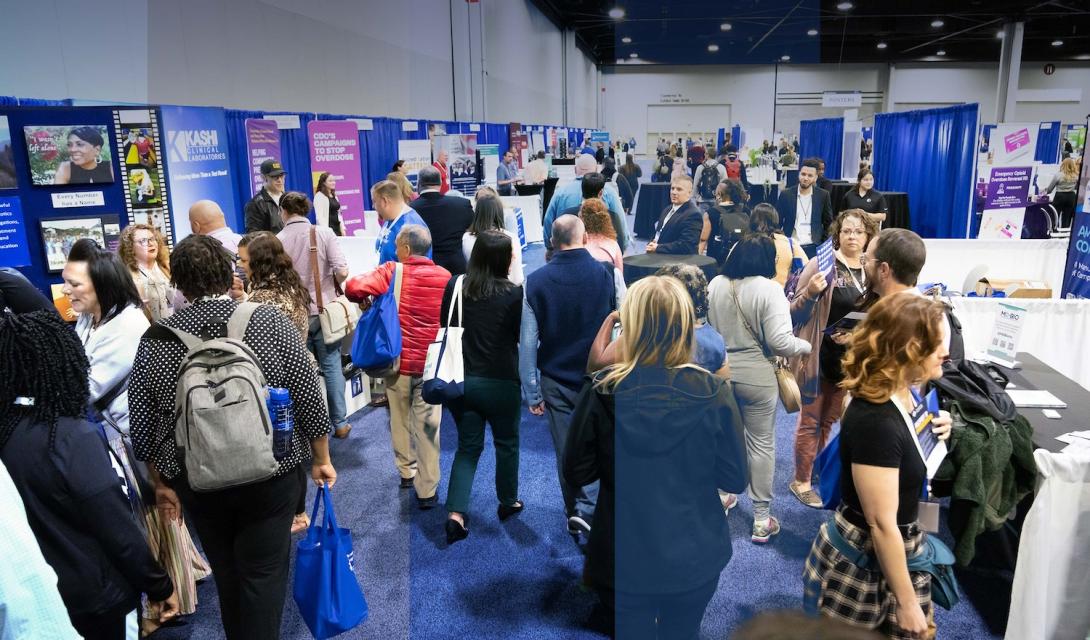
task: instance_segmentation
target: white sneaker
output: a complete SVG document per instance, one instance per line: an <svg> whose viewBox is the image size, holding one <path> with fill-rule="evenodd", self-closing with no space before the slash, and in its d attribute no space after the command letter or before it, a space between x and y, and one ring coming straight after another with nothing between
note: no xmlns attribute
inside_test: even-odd
<svg viewBox="0 0 1090 640"><path fill-rule="evenodd" d="M768 542L772 536L777 535L780 531L780 526L776 517L771 517L767 520L761 521L754 521L751 537L752 542L758 544L764 544Z"/></svg>
<svg viewBox="0 0 1090 640"><path fill-rule="evenodd" d="M580 516L575 515L568 517L568 532L573 535L577 535L581 533L585 535L589 535L591 528L590 524Z"/></svg>

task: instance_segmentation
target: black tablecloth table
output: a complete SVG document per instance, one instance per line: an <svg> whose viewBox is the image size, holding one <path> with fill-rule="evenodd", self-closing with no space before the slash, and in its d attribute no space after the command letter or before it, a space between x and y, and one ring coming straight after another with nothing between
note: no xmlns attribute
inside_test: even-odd
<svg viewBox="0 0 1090 640"><path fill-rule="evenodd" d="M649 239L653 238L655 231L654 227L659 215L670 203L669 197L670 183L640 183L636 197L633 230L637 237L643 239Z"/></svg>
<svg viewBox="0 0 1090 640"><path fill-rule="evenodd" d="M1032 426L1034 431L1033 440L1034 446L1056 453L1062 450L1068 444L1055 439L1059 436L1072 431L1079 431L1087 429L1086 418L1090 413L1090 392L1029 353L1019 353L1016 358L1023 364L1020 369L1013 370L998 366L996 367L1006 373L1017 389L1032 389L1047 390L1067 404L1067 408L1055 410L1061 415L1060 419L1051 419L1044 416L1042 408L1023 408L1019 410Z"/></svg>
<svg viewBox="0 0 1090 640"><path fill-rule="evenodd" d="M886 221L882 224L883 228L898 228L911 229L911 221L909 209L908 194L904 192L891 192L883 192L888 207ZM834 181L831 186L830 193L834 216L841 210L841 205L845 194L853 188L855 184L845 181Z"/></svg>
<svg viewBox="0 0 1090 640"><path fill-rule="evenodd" d="M683 264L696 266L702 269L709 281L718 274L718 266L714 258L698 254L684 255L647 253L627 256L623 258L624 268L623 273L626 284L630 285L642 278L652 275L662 267L675 264Z"/></svg>

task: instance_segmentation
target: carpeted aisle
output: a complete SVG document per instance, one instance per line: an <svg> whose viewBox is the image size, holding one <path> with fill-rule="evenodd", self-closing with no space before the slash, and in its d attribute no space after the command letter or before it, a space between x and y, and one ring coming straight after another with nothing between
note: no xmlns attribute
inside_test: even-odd
<svg viewBox="0 0 1090 640"><path fill-rule="evenodd" d="M417 511L412 490L399 490L390 442L387 409L367 409L351 417L354 428L348 440L332 442L332 456L340 477L334 492L340 523L353 531L357 570L370 606L370 619L359 628L339 637L390 640L405 638L546 639L604 638L595 614L596 597L579 586L583 555L566 531L553 450L545 419L524 412L521 428L520 495L526 511L502 524L495 515L494 454L489 436L479 464L469 516L470 537L447 548L443 526L447 511L442 507L426 512ZM781 412L777 424L777 468L773 512L784 530L766 547L750 543L750 505L744 496L729 518L735 552L705 617L702 637L724 639L742 622L764 609L801 608L803 562L819 525L829 515L798 504L787 488L793 468L793 436L796 417ZM180 626L162 630L154 638L223 638L213 580L199 586L199 611ZM965 599L953 612L936 611L940 638L993 638L973 605ZM448 474L458 439L454 423L446 413L441 429L443 479L438 493L445 500ZM305 640L311 637L299 617L289 589L281 636L287 640ZM526 253L527 273L542 264L542 251L536 246Z"/></svg>

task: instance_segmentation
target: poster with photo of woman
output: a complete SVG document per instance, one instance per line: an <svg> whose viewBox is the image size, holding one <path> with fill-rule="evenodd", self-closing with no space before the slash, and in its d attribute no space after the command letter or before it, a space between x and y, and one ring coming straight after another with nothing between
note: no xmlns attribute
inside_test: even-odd
<svg viewBox="0 0 1090 640"><path fill-rule="evenodd" d="M32 182L36 186L74 184L96 184L111 183L115 181L110 150L108 126L103 125L73 125L69 126L25 126L24 131Z"/></svg>

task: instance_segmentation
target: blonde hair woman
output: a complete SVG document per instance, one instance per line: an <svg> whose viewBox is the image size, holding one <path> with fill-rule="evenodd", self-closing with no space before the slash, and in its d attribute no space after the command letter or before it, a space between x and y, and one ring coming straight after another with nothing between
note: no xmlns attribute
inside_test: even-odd
<svg viewBox="0 0 1090 640"><path fill-rule="evenodd" d="M1056 190L1052 201L1059 215L1059 227L1064 228L1070 228L1073 220L1074 211L1077 199L1077 191L1079 175L1078 167L1075 160L1069 157L1061 162L1059 172L1053 177L1048 186L1044 189L1043 193L1048 194Z"/></svg>
<svg viewBox="0 0 1090 640"><path fill-rule="evenodd" d="M728 383L689 363L693 355L695 314L688 292L675 277L650 276L634 283L620 309L621 334L617 363L599 372L583 389L575 405L563 462L565 480L580 487L600 480L598 506L588 544L586 576L607 605L615 605L616 637L696 637L707 605L732 554L728 523L716 489L740 492L748 482L739 425L734 424ZM677 531L685 531L686 544L677 545Z"/></svg>
<svg viewBox="0 0 1090 640"><path fill-rule="evenodd" d="M120 258L129 270L135 282L146 312L152 322L159 322L171 316L181 299L177 291L170 283L169 250L166 242L161 233L153 226L146 224L136 224L126 227L121 233L118 251Z"/></svg>
<svg viewBox="0 0 1090 640"><path fill-rule="evenodd" d="M822 525L809 553L804 572L808 607L855 625L877 630L892 638L926 637L933 630L930 573L908 570L908 559L926 544L936 544L921 531L917 521L920 496L927 483L927 470L913 420L914 409L922 403L916 386L942 376L942 363L948 352L944 346L945 314L943 303L922 297L903 293L880 298L853 334L842 365L844 377L840 386L853 396L841 422L840 444L842 505L832 520ZM833 542L835 537L855 550L873 550L880 567L858 568ZM948 413L932 419L933 430L941 441L949 437L951 420Z"/></svg>
<svg viewBox="0 0 1090 640"><path fill-rule="evenodd" d="M385 179L396 183L406 204L418 198L418 194L414 192L411 184L405 174L400 171L389 172Z"/></svg>

